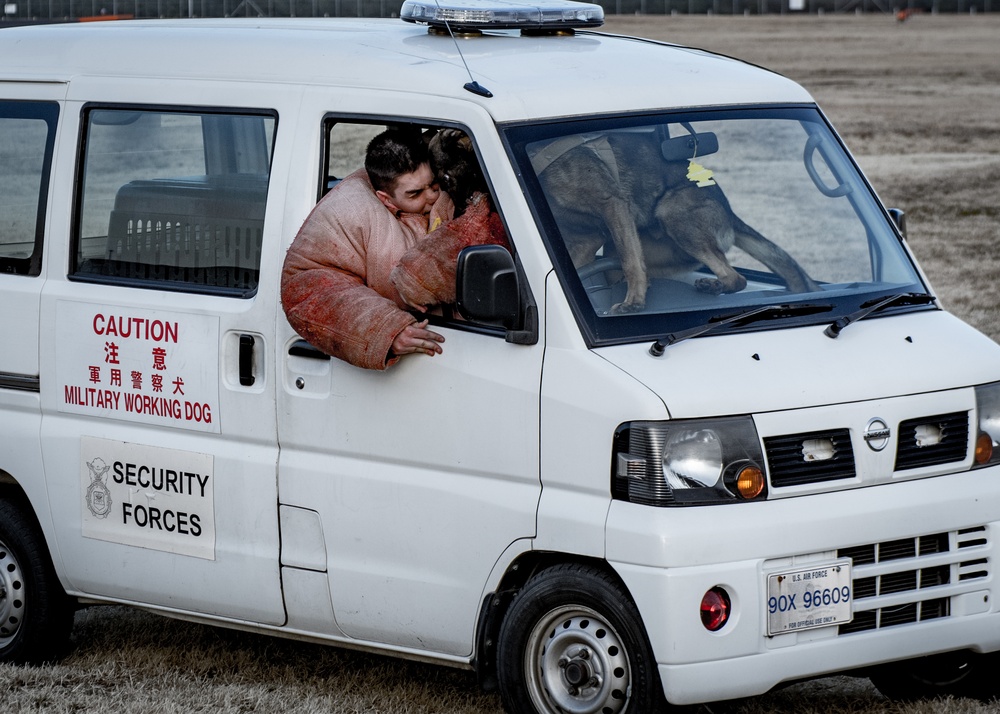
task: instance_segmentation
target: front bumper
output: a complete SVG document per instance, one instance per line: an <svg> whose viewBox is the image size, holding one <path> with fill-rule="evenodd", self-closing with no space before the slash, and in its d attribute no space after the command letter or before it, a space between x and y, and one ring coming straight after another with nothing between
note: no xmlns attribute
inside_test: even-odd
<svg viewBox="0 0 1000 714"><path fill-rule="evenodd" d="M985 652L1000 649L1000 620L992 568L1000 524L1000 467L952 475L768 502L696 508L652 508L615 501L608 518L607 557L627 585L642 615L669 702L686 704L762 694L782 683L907 658L964 648ZM766 636L767 573L832 561L850 556L854 594L852 623ZM733 601L730 620L719 632L708 632L701 624L699 608L704 593L716 585L727 589Z"/></svg>

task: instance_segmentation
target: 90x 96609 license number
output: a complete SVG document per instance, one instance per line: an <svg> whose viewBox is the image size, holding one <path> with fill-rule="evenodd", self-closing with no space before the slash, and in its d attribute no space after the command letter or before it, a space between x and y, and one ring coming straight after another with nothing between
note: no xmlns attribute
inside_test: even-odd
<svg viewBox="0 0 1000 714"><path fill-rule="evenodd" d="M842 624L851 621L853 616L851 604L852 596L851 563L848 559L834 562L814 565L808 567L768 574L767 586L767 632L769 636L790 632Z"/></svg>

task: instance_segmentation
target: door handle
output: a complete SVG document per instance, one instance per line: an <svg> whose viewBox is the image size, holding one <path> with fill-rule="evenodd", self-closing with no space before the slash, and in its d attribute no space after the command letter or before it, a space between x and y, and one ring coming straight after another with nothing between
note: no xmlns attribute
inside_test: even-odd
<svg viewBox="0 0 1000 714"><path fill-rule="evenodd" d="M324 353L304 339L298 339L289 347L288 354L291 356L302 357L311 359L326 360L331 360L330 356Z"/></svg>
<svg viewBox="0 0 1000 714"><path fill-rule="evenodd" d="M254 353L255 339L252 335L246 334L241 334L239 340L239 381L241 385L247 387L252 386L255 382L255 377L253 374Z"/></svg>

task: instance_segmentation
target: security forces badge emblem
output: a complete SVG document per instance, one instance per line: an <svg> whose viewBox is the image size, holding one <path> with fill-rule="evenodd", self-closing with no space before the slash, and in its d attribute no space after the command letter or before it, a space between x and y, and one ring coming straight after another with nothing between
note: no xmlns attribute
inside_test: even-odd
<svg viewBox="0 0 1000 714"><path fill-rule="evenodd" d="M85 498L88 510L97 518L106 518L110 512L112 505L111 493L106 484L107 473L111 467L98 457L86 463L91 475L91 482L87 489Z"/></svg>

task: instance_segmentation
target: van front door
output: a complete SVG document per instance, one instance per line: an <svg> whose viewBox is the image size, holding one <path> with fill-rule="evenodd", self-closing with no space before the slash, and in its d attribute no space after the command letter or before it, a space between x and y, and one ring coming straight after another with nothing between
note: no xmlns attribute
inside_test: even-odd
<svg viewBox="0 0 1000 714"><path fill-rule="evenodd" d="M273 377L265 356L273 339L275 291L258 289L262 251L269 247L264 220L276 119L274 111L77 104L82 142L73 215L60 214L71 238L50 262L42 299L41 373L43 458L64 582L71 593L273 625L285 622L279 581L276 475L277 453Z"/></svg>
<svg viewBox="0 0 1000 714"><path fill-rule="evenodd" d="M431 328L445 336L443 355L408 355L386 371L365 370L308 348L283 318L278 324L283 378L279 386L280 494L283 515L282 530L283 574L290 621L332 608L333 621L308 623L335 636L407 650L463 658L471 656L477 621L493 573L504 569L513 555L531 547L539 495L539 392L543 344L508 344L502 330L436 318ZM393 122L354 124L327 117L326 130L328 164L321 183L327 186L363 165L366 141ZM304 206L286 207L288 241L299 226ZM297 133L305 146L316 127L303 125ZM301 196L291 190L288 200L301 202ZM382 111L393 104L393 97L384 98ZM498 143L491 148L502 161Z"/></svg>

